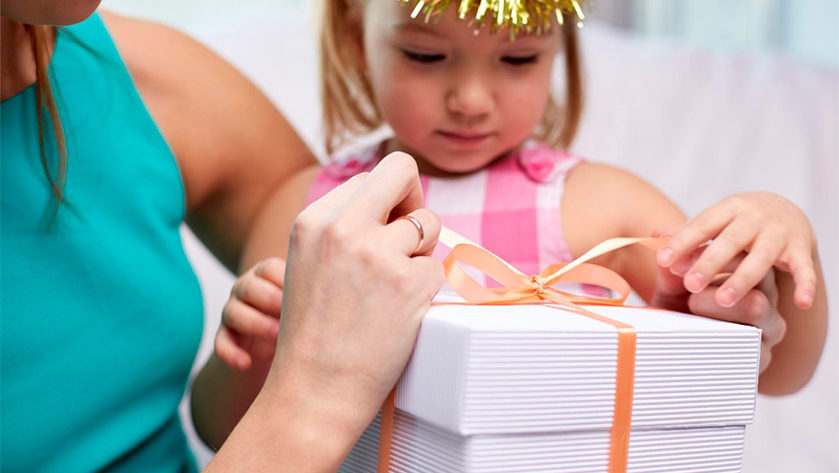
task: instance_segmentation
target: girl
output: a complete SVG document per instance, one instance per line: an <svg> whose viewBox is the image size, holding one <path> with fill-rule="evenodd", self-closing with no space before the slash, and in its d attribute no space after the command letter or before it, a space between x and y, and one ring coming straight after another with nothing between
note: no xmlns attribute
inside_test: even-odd
<svg viewBox="0 0 839 473"><path fill-rule="evenodd" d="M540 33L502 29L494 33L463 19L454 6L433 13L431 22L421 14L414 18L414 5L395 0L325 0L322 20L321 55L326 143L330 151L384 124L392 130L392 136L324 167L315 166L295 175L279 192L282 196L256 227L281 225L289 228L302 206L357 173L372 169L387 152L401 150L413 155L420 172L426 207L439 214L443 224L488 248L524 272L534 274L549 263L571 260L601 241L614 237L669 233L673 238L652 259L645 249L629 247L597 261L623 275L646 302L657 306L763 328L759 390L769 394L792 393L807 384L821 354L826 330L826 303L814 235L804 214L786 199L763 192L732 195L690 221L655 188L624 170L585 161L565 151L571 144L581 113L581 82L575 23L567 13L565 22ZM280 306L266 302L280 299L282 260L274 259L257 266L236 282L216 339L217 354L229 364L245 371L252 362L271 356ZM558 55L564 70L565 92L562 108L556 105L549 89L551 73ZM279 254L285 253L283 238L278 238Z"/></svg>

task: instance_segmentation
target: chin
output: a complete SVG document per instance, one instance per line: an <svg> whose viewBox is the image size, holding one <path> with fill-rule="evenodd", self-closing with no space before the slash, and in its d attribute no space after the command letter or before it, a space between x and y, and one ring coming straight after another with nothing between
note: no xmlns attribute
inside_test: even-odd
<svg viewBox="0 0 839 473"><path fill-rule="evenodd" d="M65 9L57 8L58 10L62 10L60 17L56 19L56 25L65 26L82 22L91 16L99 6L102 0L83 0L85 1L69 2L70 6Z"/></svg>
<svg viewBox="0 0 839 473"><path fill-rule="evenodd" d="M435 154L430 153L425 156L446 156L442 159L428 160L429 164L444 172L455 174L466 174L478 171L489 165L504 153L491 153L483 152L479 153L473 152L456 152L449 151L445 152L438 152Z"/></svg>
<svg viewBox="0 0 839 473"><path fill-rule="evenodd" d="M34 25L53 26L67 26L82 22L91 16L100 5L101 0L79 0L75 1L57 0L41 0L27 4L20 2L6 2L3 6L3 15L17 22Z"/></svg>

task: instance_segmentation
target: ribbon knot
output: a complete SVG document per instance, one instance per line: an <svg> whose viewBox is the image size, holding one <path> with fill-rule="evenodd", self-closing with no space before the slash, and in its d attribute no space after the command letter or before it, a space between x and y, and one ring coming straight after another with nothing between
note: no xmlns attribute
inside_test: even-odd
<svg viewBox="0 0 839 473"><path fill-rule="evenodd" d="M531 284L535 290L536 294L540 299L544 299L545 292L544 283L543 279L538 275L532 275L531 278Z"/></svg>

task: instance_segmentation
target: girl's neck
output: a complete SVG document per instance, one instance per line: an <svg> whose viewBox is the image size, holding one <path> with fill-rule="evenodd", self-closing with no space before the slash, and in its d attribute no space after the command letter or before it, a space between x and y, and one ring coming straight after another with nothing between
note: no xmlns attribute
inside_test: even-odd
<svg viewBox="0 0 839 473"><path fill-rule="evenodd" d="M31 36L26 30L24 25L0 15L0 101L4 101L16 95L34 83L36 79L36 65ZM49 28L47 35L50 53L53 49L55 38L55 28Z"/></svg>

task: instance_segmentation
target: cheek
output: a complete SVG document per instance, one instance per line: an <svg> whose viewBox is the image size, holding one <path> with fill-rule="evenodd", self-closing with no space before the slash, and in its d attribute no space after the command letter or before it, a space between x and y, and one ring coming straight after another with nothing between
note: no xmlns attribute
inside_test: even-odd
<svg viewBox="0 0 839 473"><path fill-rule="evenodd" d="M525 138L530 135L542 118L549 94L550 86L550 73L540 73L524 80L518 79L511 80L500 104L499 110L508 129Z"/></svg>
<svg viewBox="0 0 839 473"><path fill-rule="evenodd" d="M385 122L402 138L408 141L413 137L423 137L433 128L439 114L442 109L437 88L432 80L426 75L395 66L383 69L380 74L371 70L374 93L376 104Z"/></svg>

